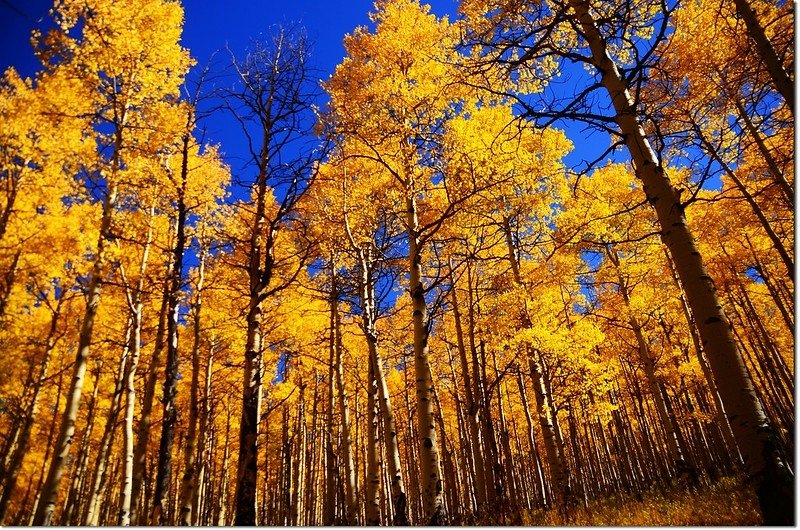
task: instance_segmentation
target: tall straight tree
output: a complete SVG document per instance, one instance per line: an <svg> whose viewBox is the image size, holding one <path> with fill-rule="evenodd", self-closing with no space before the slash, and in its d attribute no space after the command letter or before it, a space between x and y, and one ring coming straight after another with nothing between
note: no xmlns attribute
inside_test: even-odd
<svg viewBox="0 0 800 530"><path fill-rule="evenodd" d="M189 216L205 213L209 206L214 204L228 178L227 168L220 161L215 149L210 148L201 153L200 146L194 135L197 123L197 116L194 106L186 103L172 107L175 129L164 128L164 134L172 134L173 141L162 150L165 179L161 188L166 191L163 197L175 211L175 236L172 248L166 296L167 302L166 327L167 357L162 401L163 407L162 424L152 518L154 523L166 524L167 500L171 483L173 443L178 412L175 404L178 378L178 346L179 308L184 275L183 267L185 252L190 243Z"/></svg>
<svg viewBox="0 0 800 530"><path fill-rule="evenodd" d="M257 444L262 373L262 314L264 301L290 285L302 269L307 257L307 249L289 250L285 253L276 253L279 233L293 224L296 204L312 179L321 152L315 148L314 126L316 122L312 107L316 101L318 90L309 61L311 52L310 44L301 26L275 27L266 40L253 42L251 50L241 59L232 56L231 68L232 86L223 92L224 104L241 126L242 136L249 149L249 156L235 183L248 189L249 201L245 206L248 216L244 246L247 262L242 264L249 280L246 320L247 333L244 366L238 465L235 499L235 525L256 525L257 459Z"/></svg>
<svg viewBox="0 0 800 530"><path fill-rule="evenodd" d="M59 3L55 16L59 24L61 50L45 50L42 56L54 76L64 75L63 80L84 78L82 86L74 83L72 88L81 91L73 96L72 101L88 103L92 109L80 108L77 113L91 111L90 127L94 125L99 157L85 162L86 172L104 183L102 197L102 215L93 268L89 277L86 310L82 323L70 385L66 395L66 406L57 436L55 449L33 523L40 526L50 524L73 439L95 321L100 301L101 288L108 271L108 248L116 202L122 183L135 185L135 176L125 169L128 158L150 152L146 123L154 117L148 113L160 111L158 103L177 95L179 85L190 64L188 54L179 44L182 25L182 8L176 3L143 1L123 6L99 1L67 2ZM66 58L53 66L51 60L56 57ZM51 34L41 45L54 41ZM66 107L62 112L76 112ZM97 75L85 77L87 71Z"/></svg>
<svg viewBox="0 0 800 530"><path fill-rule="evenodd" d="M413 342L419 462L424 521L429 524L444 523L443 485L434 417L433 379L429 362L428 340L430 328L426 295L429 291L423 273L423 255L433 234L437 231L451 210L428 223L419 221L420 197L429 196L433 174L428 165L435 148L431 138L436 136L458 93L453 82L454 30L446 21L438 19L413 0L391 0L376 3L378 10L372 17L377 25L374 34L361 27L344 41L349 56L339 65L326 87L332 98L330 118L336 133L347 140L349 146L343 156L370 159L378 164L382 173L388 175L396 207L394 214L405 229L408 248L407 259L408 289L412 302Z"/></svg>
<svg viewBox="0 0 800 530"><path fill-rule="evenodd" d="M562 100L547 100L545 95L539 103L525 106L529 117L547 120L576 119L597 126L616 137L610 151L620 146L627 149L648 201L655 209L663 241L670 252L705 349L744 461L747 474L755 486L766 524L794 524L793 499L793 477L756 393L714 285L686 221L681 192L666 174L662 161L651 146L644 129L638 95L647 70L657 61L656 46L665 39L670 13L664 3L650 0L602 3L580 0L542 2L503 2L501 6L482 0L469 0L461 6L472 22L471 42L484 52L483 60L497 65L515 79L522 81L518 89L523 92L541 91L545 79L558 74L568 60L582 62L593 76L586 86L576 87L574 96L565 106ZM592 106L592 99L598 91L605 92L613 110L608 116Z"/></svg>

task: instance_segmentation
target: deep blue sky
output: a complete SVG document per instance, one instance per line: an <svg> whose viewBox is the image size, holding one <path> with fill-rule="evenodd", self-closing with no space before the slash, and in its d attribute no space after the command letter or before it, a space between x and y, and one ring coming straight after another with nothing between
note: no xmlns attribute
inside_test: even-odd
<svg viewBox="0 0 800 530"><path fill-rule="evenodd" d="M245 50L249 42L268 32L275 23L300 22L306 29L314 45L313 65L318 69L321 78L326 79L344 57L343 37L358 26L370 24L368 13L374 10L373 0L292 0L284 3L271 0L183 0L185 19L182 44L187 47L199 66L205 65L214 52L227 46L239 55ZM25 76L32 76L40 67L33 54L29 36L33 27L45 28L52 22L48 12L54 0L0 0L0 71L12 65ZM223 154L235 173L240 169L245 148L235 122L222 112L203 123L207 131L206 139L220 144ZM438 15L455 15L457 0L428 0L433 12ZM219 57L220 66L225 65L226 57Z"/></svg>
<svg viewBox="0 0 800 530"><path fill-rule="evenodd" d="M203 65L212 53L228 44L232 50L242 50L250 39L268 31L271 25L283 22L302 22L315 44L316 65L329 74L345 55L341 40L356 27L369 23L368 14L373 8L373 0L292 0L284 3L271 0L183 0L185 19L183 45L189 48L193 57ZM37 64L32 55L29 39L30 33L39 20L49 21L48 9L53 5L52 0L0 0L0 70L14 64L26 76L36 72ZM456 0L428 0L433 12L439 15L456 13Z"/></svg>
<svg viewBox="0 0 800 530"><path fill-rule="evenodd" d="M214 52L227 46L239 55L244 51L251 40L269 32L271 26L278 23L299 22L306 28L314 44L314 63L322 79L327 78L344 56L343 37L358 26L370 24L368 13L374 9L373 0L292 0L285 2L270 0L183 0L185 19L182 44L187 47L199 66L205 65ZM0 0L0 71L14 65L25 77L34 74L39 68L30 44L30 34L33 27L46 28L51 21L48 11L53 6L53 0ZM205 139L221 145L222 152L235 174L240 169L245 150L241 136L230 116L218 112L203 124L206 131ZM579 124L560 122L556 126L565 129L574 142L575 149L567 158L567 164L580 166L583 160L592 160L608 146L609 138L604 134L590 134ZM435 14L455 16L458 0L427 0ZM221 56L219 61L224 64L225 59Z"/></svg>

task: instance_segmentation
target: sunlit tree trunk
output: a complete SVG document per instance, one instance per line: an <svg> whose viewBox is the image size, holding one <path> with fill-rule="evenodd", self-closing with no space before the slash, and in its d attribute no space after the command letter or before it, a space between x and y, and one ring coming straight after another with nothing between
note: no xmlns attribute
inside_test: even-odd
<svg viewBox="0 0 800 530"><path fill-rule="evenodd" d="M87 306L80 330L76 356L69 388L67 393L65 409L57 436L54 453L40 496L40 501L32 521L34 526L50 526L58 495L59 488L65 469L66 461L71 449L75 431L75 424L80 404L94 325L100 301L102 284L105 271L107 247L109 240L113 210L116 202L117 192L116 184L112 183L103 202L103 210L96 252L87 291ZM119 151L121 147L121 135L117 134L113 167L119 167Z"/></svg>
<svg viewBox="0 0 800 530"><path fill-rule="evenodd" d="M794 524L793 479L769 422L758 399L731 332L730 325L723 311L712 280L709 276L686 223L679 193L669 180L645 136L625 80L607 52L607 43L600 32L585 0L570 0L574 19L590 47L593 63L601 75L601 83L606 89L616 112L616 120L628 146L637 175L642 181L645 194L656 211L664 242L670 251L698 329L743 458L746 471L756 489L765 524ZM790 107L793 90L783 82L784 90L780 90ZM737 5L746 0L737 0Z"/></svg>
<svg viewBox="0 0 800 530"><path fill-rule="evenodd" d="M223 447L222 472L222 478L220 486L219 509L215 523L218 526L225 526L228 524L227 517L228 490L229 476L229 459L230 451L229 447L230 439L230 435L231 417L229 405L226 404L226 425L225 442Z"/></svg>
<svg viewBox="0 0 800 530"><path fill-rule="evenodd" d="M340 423L344 466L345 504L345 512L346 524L357 524L357 511L355 486L355 470L353 460L354 445L351 433L350 416L346 388L344 383L342 362L343 346L342 341L341 318L338 308L338 278L336 270L335 258L331 262L331 311L333 326L333 337L335 353L334 360L334 373L336 386L337 404L340 416Z"/></svg>
<svg viewBox="0 0 800 530"><path fill-rule="evenodd" d="M365 524L371 526L378 526L380 522L380 508L378 499L380 486L380 471L378 463L378 452L379 446L377 435L378 414L376 412L376 399L377 389L374 366L370 359L367 382L367 423L368 431L366 443L367 454L365 512Z"/></svg>
<svg viewBox="0 0 800 530"><path fill-rule="evenodd" d="M470 439L469 447L474 465L473 478L475 482L475 491L477 504L477 513L481 514L487 507L487 486L484 473L485 466L481 442L481 436L478 423L478 410L467 355L461 313L454 279L452 263L450 264L451 296L451 302L456 332L457 346L465 392L465 401Z"/></svg>
<svg viewBox="0 0 800 530"><path fill-rule="evenodd" d="M776 185L780 188L783 193L783 198L788 206L794 210L795 202L793 185L788 182L784 173L779 166L771 151L767 145L761 133L757 128L743 106L741 101L737 98L733 97L734 102L739 116L745 124L745 128L752 137L769 170L770 175Z"/></svg>
<svg viewBox="0 0 800 530"><path fill-rule="evenodd" d="M169 303L169 288L173 265L173 253L170 254L163 285L162 298L153 350L147 374L142 402L142 407L138 424L138 429L133 455L133 468L131 492L131 513L130 518L131 524L140 525L147 519L146 509L141 510L141 492L147 469L146 460L152 422L152 415L161 360L161 356L164 346ZM149 497L144 505L149 507Z"/></svg>
<svg viewBox="0 0 800 530"><path fill-rule="evenodd" d="M394 515L393 524L403 526L408 524L405 487L402 474L394 414L384 373L383 361L378 351L378 339L376 327L376 306L374 280L371 273L373 261L373 247L369 245L361 249L351 241L357 250L360 273L359 281L362 316L362 324L368 348L370 366L369 371L374 375L374 383L377 401L382 418L387 465L391 483L391 495Z"/></svg>
<svg viewBox="0 0 800 530"><path fill-rule="evenodd" d="M335 402L334 369L336 356L335 333L335 321L333 303L331 303L328 371L326 382L327 410L324 435L325 441L325 496L324 501L323 524L327 526L335 525L335 505L336 495L335 491L336 461L333 444L334 436L334 420Z"/></svg>
<svg viewBox="0 0 800 530"><path fill-rule="evenodd" d="M564 457L563 444L560 440L560 429L557 423L557 416L553 414L552 397L549 393L538 352L531 350L527 352L530 372L533 384L537 415L542 432L551 480L555 500L563 505L569 501L569 476ZM516 250L507 220L504 227L507 257L510 263L515 282L519 286L523 286ZM525 326L531 328L532 324L526 312L523 316Z"/></svg>
<svg viewBox="0 0 800 530"><path fill-rule="evenodd" d="M418 224L416 199L412 196L406 200L406 222L409 240L409 285L412 301L414 366L417 406L417 435L419 439L420 460L419 464L424 515L424 521L430 525L444 524L443 495L443 486L439 458L439 451L433 414L433 382L429 362L428 338L429 326L425 296L425 289L422 282L422 250Z"/></svg>
<svg viewBox="0 0 800 530"><path fill-rule="evenodd" d="M560 437L558 433L559 429L555 422L556 420L553 416L551 402L552 398L548 392L540 362L536 358L536 352L529 352L529 366L532 379L537 412L545 446L545 453L550 471L554 494L562 505L568 502L569 492L569 478L563 451L563 444L559 443Z"/></svg>
<svg viewBox="0 0 800 530"><path fill-rule="evenodd" d="M130 360L126 371L124 384L125 400L124 427L123 431L124 443L124 458L121 497L118 524L122 526L129 526L131 522L133 478L134 470L134 415L136 402L135 379L141 354L141 343L143 304L142 295L144 284L153 232L152 227L152 219L155 214L155 208L151 207L147 234L138 273L139 277L133 293L126 292L129 309L131 313L131 333L129 349Z"/></svg>
<svg viewBox="0 0 800 530"><path fill-rule="evenodd" d="M517 383L524 414L526 419L526 432L531 454L531 457L534 469L534 478L537 490L539 491L544 504L548 506L551 502L547 494L546 481L544 477L540 460L536 439L533 420L530 411L531 408L528 403L527 394L523 377L523 370L517 366Z"/></svg>
<svg viewBox="0 0 800 530"><path fill-rule="evenodd" d="M36 520L39 515L44 502L47 502L44 495L46 491L44 487L45 483L45 471L51 452L59 447L57 438L55 446L47 440L44 458L40 469L40 473L35 491L37 492L33 503L33 507L27 522L28 526L33 526ZM60 408L61 401L63 396L63 386L64 372L62 371L59 377L55 402L53 409L55 413L52 415L51 422L49 426L50 432L54 432L56 427L58 417L57 412ZM54 509L55 499L52 507L47 515L48 519L52 519ZM49 469L52 470L52 463ZM61 370L64 368L62 363ZM62 426L63 424L63 416L62 417Z"/></svg>
<svg viewBox="0 0 800 530"><path fill-rule="evenodd" d="M91 371L94 376L94 385L92 394L89 400L86 425L83 432L78 452L76 456L76 464L66 503L60 519L61 525L77 526L81 518L84 484L88 482L87 471L90 452L90 444L95 424L95 416L99 386L100 374L102 366L102 361L98 361Z"/></svg>
<svg viewBox="0 0 800 530"><path fill-rule="evenodd" d="M640 324L630 308L630 295L628 291L627 283L620 270L620 264L617 252L611 245L605 245L605 251L616 272L618 287L627 311L627 318L637 342L638 352L650 391L661 425L665 432L665 437L668 451L672 460L671 466L675 466L680 461L688 457L684 448L680 446L677 433L673 426L672 419L668 413L666 404L660 388L660 383L656 377L655 362L649 343Z"/></svg>

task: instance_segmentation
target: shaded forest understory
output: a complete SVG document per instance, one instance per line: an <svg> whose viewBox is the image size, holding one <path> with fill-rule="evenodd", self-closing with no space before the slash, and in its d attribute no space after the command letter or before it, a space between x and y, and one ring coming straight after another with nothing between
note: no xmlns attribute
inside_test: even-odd
<svg viewBox="0 0 800 530"><path fill-rule="evenodd" d="M377 0L370 24L344 37L346 57L323 82L315 74L310 42L300 25L279 26L242 53L227 51L221 61L199 69L182 44L183 6L169 0L58 0L51 14L56 24L31 38L42 68L31 80L8 68L0 87L0 524L47 525L617 524L621 525L794 524L794 63L792 2L762 0L709 1L463 0L453 21L414 0ZM228 119L239 141L217 146L205 134Z"/></svg>

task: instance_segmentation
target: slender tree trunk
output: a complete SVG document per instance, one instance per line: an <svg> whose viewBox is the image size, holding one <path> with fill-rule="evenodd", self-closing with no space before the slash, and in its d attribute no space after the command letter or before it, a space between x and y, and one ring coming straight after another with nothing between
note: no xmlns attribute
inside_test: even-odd
<svg viewBox="0 0 800 530"><path fill-rule="evenodd" d="M129 526L131 522L132 508L132 500L134 468L134 433L133 426L136 401L135 386L135 379L141 354L141 342L143 301L142 294L152 238L152 224L150 222L139 268L139 276L135 292L129 298L129 309L131 313L131 321L132 330L129 348L130 359L124 381L125 403L124 428L123 432L125 453L124 458L120 508L118 523L121 526ZM155 215L155 208L150 208L150 220Z"/></svg>
<svg viewBox="0 0 800 530"><path fill-rule="evenodd" d="M22 462L27 450L33 426L38 413L41 391L48 375L48 370L53 351L58 340L57 327L61 312L61 307L64 300L63 292L53 313L45 342L45 346L38 375L32 383L31 397L20 425L16 442L10 448L10 457L4 468L4 476L0 478L3 488L0 498L0 526L4 523L9 501L15 490Z"/></svg>
<svg viewBox="0 0 800 530"><path fill-rule="evenodd" d="M206 254L202 249L198 270L198 278L195 292L193 341L192 354L192 376L189 405L188 429L184 462L184 472L181 483L180 504L180 525L185 526L191 526L197 509L195 502L195 491L197 487L198 472L197 467L197 426L199 403L201 329L202 295Z"/></svg>
<svg viewBox="0 0 800 530"><path fill-rule="evenodd" d="M685 450L678 442L678 434L673 426L672 419L668 413L664 398L660 390L660 385L655 372L655 362L647 339L642 328L630 307L630 295L628 291L627 283L621 272L617 251L607 244L605 247L606 253L616 272L619 290L624 302L627 312L627 318L637 342L639 358L640 358L649 388L661 425L664 429L667 448L672 460L671 465L676 465L687 457Z"/></svg>
<svg viewBox="0 0 800 530"><path fill-rule="evenodd" d="M546 483L540 461L539 456L539 450L537 446L533 420L530 411L530 407L528 403L522 369L517 367L517 382L521 401L526 420L526 432L532 458L532 463L535 470L534 477L537 491L540 491L544 505L550 505L547 493Z"/></svg>
<svg viewBox="0 0 800 530"><path fill-rule="evenodd" d="M778 163L772 155L763 138L738 98L734 97L733 99L740 117L745 124L746 130L753 138L762 156L768 167L774 182L782 191L787 205L793 210L795 205L794 192L793 186L786 180L784 172L778 167Z"/></svg>
<svg viewBox="0 0 800 530"><path fill-rule="evenodd" d="M329 526L336 524L335 513L335 498L336 459L333 445L334 429L335 396L334 375L334 369L336 356L335 333L335 319L333 305L331 303L329 350L329 366L327 380L327 407L325 435L325 491L324 514L324 525Z"/></svg>
<svg viewBox="0 0 800 530"><path fill-rule="evenodd" d="M733 169L726 163L700 131L699 127L696 126L697 133L712 158L717 161L725 172L734 183L753 212L761 224L764 230L784 264L787 275L794 283L794 263L783 242L777 235L760 207L753 196L749 191Z"/></svg>
<svg viewBox="0 0 800 530"><path fill-rule="evenodd" d="M478 422L478 407L475 397L466 350L462 320L453 273L453 267L450 263L451 301L456 332L457 345L465 391L465 400L470 438L470 449L474 466L474 475L477 505L476 516L480 518L482 514L487 508L487 486L484 473L485 466Z"/></svg>
<svg viewBox="0 0 800 530"><path fill-rule="evenodd" d="M698 361L715 404L715 418L729 451L734 455L732 458L737 464L741 463L738 447L734 439L732 431L720 397L714 377L709 366L696 331L696 325L691 315L685 296L672 260L667 249L664 249L665 256L674 283L679 292L679 297L683 314L687 324Z"/></svg>
<svg viewBox="0 0 800 530"><path fill-rule="evenodd" d="M103 212L96 252L87 292L87 306L80 330L76 357L69 389L67 393L65 410L56 440L53 460L51 461L48 473L40 495L40 501L33 519L33 526L50 526L57 499L59 488L74 437L76 421L81 399L93 330L100 301L103 279L105 273L106 251L109 240L112 218L117 192L116 184L111 184L103 204ZM114 167L118 167L118 159L121 140L118 134L116 145Z"/></svg>
<svg viewBox="0 0 800 530"><path fill-rule="evenodd" d="M219 509L216 520L216 526L225 526L228 524L227 519L228 488L229 476L229 459L230 451L229 447L230 441L230 431L231 421L230 406L226 403L227 418L226 423L225 443L223 447L222 476L220 487L219 505Z"/></svg>
<svg viewBox="0 0 800 530"><path fill-rule="evenodd" d="M407 201L407 225L409 241L409 257L410 289L412 301L414 362L417 406L417 435L419 439L420 460L419 465L421 482L424 522L433 526L444 524L443 487L439 458L439 452L433 414L433 382L429 362L428 342L429 326L425 296L425 289L422 282L422 250L418 224L416 200L412 195Z"/></svg>
<svg viewBox="0 0 800 530"><path fill-rule="evenodd" d="M44 495L46 491L43 487L45 484L45 471L50 454L52 450L57 450L59 446L57 439L54 447L47 438L45 453L42 463L36 489L37 493L34 500L32 509L28 522L28 526L33 526L38 514L40 513L43 501L47 503L47 497ZM60 408L61 401L63 394L63 385L64 373L62 364L58 381L56 399L53 409L54 411L49 428L49 432L54 432L58 417L57 413ZM54 510L55 498L48 514L48 525ZM62 415L62 427L64 417ZM49 469L52 470L52 462Z"/></svg>
<svg viewBox="0 0 800 530"><path fill-rule="evenodd" d="M746 472L757 493L765 524L794 524L793 479L769 421L758 399L732 334L730 325L723 311L712 280L706 271L701 255L687 226L679 194L664 172L646 138L625 81L607 52L607 45L590 13L586 0L570 0L569 4L574 10L574 18L591 48L592 58L617 114L617 121L632 157L637 176L642 180L645 194L655 209L662 231L662 239L670 251L686 294L723 401L744 460ZM781 81L781 92L791 108L792 86ZM736 0L738 9L743 9L746 0Z"/></svg>
<svg viewBox="0 0 800 530"><path fill-rule="evenodd" d="M90 444L95 424L95 416L99 386L100 374L103 361L99 361L91 371L94 376L94 385L92 394L89 401L86 423L76 459L76 466L72 475L72 479L66 503L60 519L61 525L77 526L81 517L82 504L84 485L87 481L87 471L90 452Z"/></svg>
<svg viewBox="0 0 800 530"><path fill-rule="evenodd" d="M537 412L545 446L545 450L551 477L551 482L555 490L554 500L564 506L570 501L569 476L563 451L563 445L560 441L560 429L557 422L557 417L552 411L552 397L549 393L540 360L533 357L538 352L528 351L528 359L533 385ZM523 286L516 252L508 220L504 220L504 228L507 256L511 266L515 282L519 286ZM527 329L533 325L525 311L523 315L523 324Z"/></svg>
<svg viewBox="0 0 800 530"><path fill-rule="evenodd" d="M545 448L545 452L550 470L551 480L557 501L562 505L566 505L569 500L569 479L563 452L563 445L558 443L558 428L551 413L552 408L550 402L552 398L547 391L540 362L533 357L534 352L529 355L530 370L534 386L534 393L536 400L536 407L543 436Z"/></svg>
<svg viewBox="0 0 800 530"><path fill-rule="evenodd" d="M775 88L781 95L794 116L794 83L765 32L748 0L734 0L737 12L744 22L750 37L754 41L756 51L763 60Z"/></svg>
<svg viewBox="0 0 800 530"><path fill-rule="evenodd" d="M338 406L342 439L343 458L345 471L344 480L346 498L345 502L345 525L357 524L357 511L355 486L355 470L353 460L353 442L350 430L350 418L347 394L343 376L342 358L343 350L341 324L341 318L338 308L338 279L336 270L335 259L331 259L331 279L332 283L331 298L331 310L335 353L334 362L334 373L336 385Z"/></svg>
<svg viewBox="0 0 800 530"><path fill-rule="evenodd" d="M212 418L213 409L211 397L212 393L212 383L214 352L216 345L216 340L212 330L205 370L205 380L203 398L199 426L199 436L202 441L199 453L201 464L197 481L198 485L195 489L193 504L197 509L193 511L193 525L206 524L211 520L208 513L209 495L203 495L203 492L210 488L209 478L211 471L210 461L213 457L213 448L217 440L217 435ZM201 503L205 505L205 512L200 507ZM202 523L200 519L200 514L204 514Z"/></svg>
<svg viewBox="0 0 800 530"><path fill-rule="evenodd" d="M99 524L101 504L101 497L104 491L108 475L108 470L120 407L121 398L127 363L128 353L128 347L130 343L132 321L129 317L126 327L126 335L117 373L115 380L115 386L105 423L92 478L87 503L88 509L83 520L83 526L95 526Z"/></svg>
<svg viewBox="0 0 800 530"><path fill-rule="evenodd" d="M140 502L141 488L144 481L147 469L146 456L151 434L152 414L155 398L161 355L163 349L166 330L166 321L168 317L170 279L174 265L172 258L175 254L171 253L167 267L159 316L153 351L147 375L142 403L142 408L138 425L138 433L133 454L133 468L131 492L131 511L130 520L132 524L141 525L147 518L146 510L141 509L142 505L149 506L149 495L144 503Z"/></svg>
<svg viewBox="0 0 800 530"><path fill-rule="evenodd" d="M380 486L380 470L378 462L378 450L379 446L377 435L378 414L376 414L376 400L377 388L375 377L374 363L370 361L367 383L367 419L368 433L366 442L367 448L367 458L365 512L365 523L369 526L378 526L380 522L380 508L378 499Z"/></svg>
<svg viewBox="0 0 800 530"><path fill-rule="evenodd" d="M387 456L387 467L391 481L391 490L393 513L393 524L397 526L408 526L408 520L406 490L403 478L400 456L398 436L393 407L390 400L388 387L384 373L383 362L376 348L372 360L377 380L378 396L383 423L384 433L384 440Z"/></svg>
<svg viewBox="0 0 800 530"><path fill-rule="evenodd" d="M306 426L305 393L306 385L303 379L302 365L298 364L299 380L298 384L300 391L295 419L295 438L297 442L293 444L294 450L290 462L293 468L293 477L291 495L289 506L290 517L289 524L293 526L302 525L302 518L305 514L307 507L304 502L304 481L306 469L306 457L307 433ZM297 361L300 362L300 356Z"/></svg>
<svg viewBox="0 0 800 530"><path fill-rule="evenodd" d="M173 445L178 414L176 403L178 368L178 334L179 306L184 254L186 243L186 227L187 209L185 201L185 195L188 177L188 157L189 135L185 135L183 141L180 183L177 200L177 217L175 245L173 249L173 266L171 271L167 317L167 354L163 395L163 411L161 436L159 446L157 471L151 523L164 525L171 522L168 518L168 504L172 472Z"/></svg>
<svg viewBox="0 0 800 530"><path fill-rule="evenodd" d="M396 423L384 372L383 361L378 351L378 339L375 327L376 313L374 283L371 273L372 251L370 246L367 250L359 249L359 261L361 269L360 285L361 289L362 321L367 342L370 362L370 369L374 375L378 402L382 419L388 472L391 479L391 494L394 517L393 525L404 526L408 524L405 486L403 480L398 444Z"/></svg>

